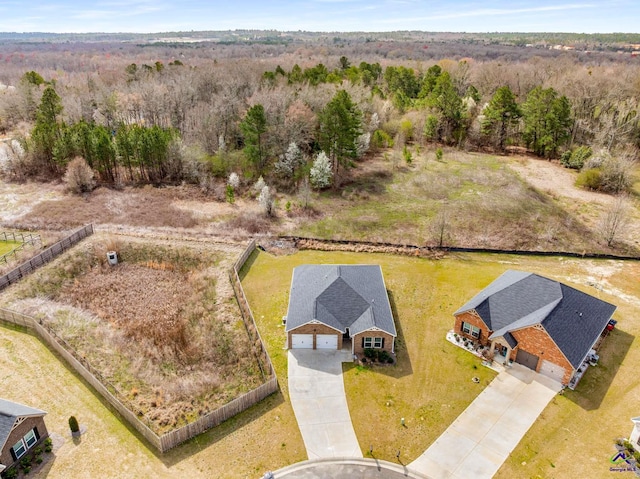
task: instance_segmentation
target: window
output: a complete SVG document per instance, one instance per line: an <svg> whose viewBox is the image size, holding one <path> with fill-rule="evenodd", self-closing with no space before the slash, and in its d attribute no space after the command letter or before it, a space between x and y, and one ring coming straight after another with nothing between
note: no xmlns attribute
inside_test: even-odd
<svg viewBox="0 0 640 479"><path fill-rule="evenodd" d="M32 447L37 441L37 438L35 433L34 430L30 430L23 438L28 448Z"/></svg>
<svg viewBox="0 0 640 479"><path fill-rule="evenodd" d="M380 337L364 337L363 340L363 348L369 349L370 348L374 348L379 349L384 347L384 338Z"/></svg>
<svg viewBox="0 0 640 479"><path fill-rule="evenodd" d="M21 439L15 444L14 445L12 449L16 457L16 459L19 459L26 453L27 449L26 445L25 445L23 440Z"/></svg>
<svg viewBox="0 0 640 479"><path fill-rule="evenodd" d="M480 336L480 328L474 326L469 323L463 321L462 326L462 331L466 334L470 335L475 338L479 338Z"/></svg>
<svg viewBox="0 0 640 479"><path fill-rule="evenodd" d="M34 428L26 433L27 434L12 447L12 452L15 460L20 459L27 451L30 448L38 442L39 436L37 429L38 428Z"/></svg>

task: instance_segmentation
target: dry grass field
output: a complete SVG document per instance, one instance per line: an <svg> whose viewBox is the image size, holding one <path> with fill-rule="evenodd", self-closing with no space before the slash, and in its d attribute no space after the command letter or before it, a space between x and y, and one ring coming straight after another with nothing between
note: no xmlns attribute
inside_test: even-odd
<svg viewBox="0 0 640 479"><path fill-rule="evenodd" d="M88 223L130 230L143 227L230 236L275 233L309 235L324 238L351 239L418 244L440 244L471 247L640 254L640 179L630 197L629 223L612 249L607 246L598 227L614 197L579 189L574 184L577 173L556 163L524 156L499 156L446 149L442 161L437 161L431 149L412 147L413 161L409 166L397 159L401 152L391 150L358 163L341 191L314 192L311 196L311 211L302 211L300 198L294 194L278 193L277 217L271 221L263 215L257 202L251 195L238 193L234 204L229 204L193 185L127 188L121 191L99 188L83 198L64 192L60 184L37 184L13 185L0 182L0 200L5 200L6 209L0 212L0 225L37 229L67 229Z"/></svg>
<svg viewBox="0 0 640 479"><path fill-rule="evenodd" d="M116 240L98 234L27 278L7 293L5 301L9 308L41 318L108 380L139 411L154 430L160 433L185 424L258 386L262 381L259 367L251 352L251 346L226 275L234 256L217 250L213 244L173 244L169 242L136 240L121 237ZM115 268L106 263L106 250L118 250L120 262Z"/></svg>
<svg viewBox="0 0 640 479"><path fill-rule="evenodd" d="M592 196L606 196L583 191L572 185L572 173L557 165L552 166L544 160L534 160L523 157L503 157L452 150L445 153L443 162L435 160L432 152L422 150L414 159L411 165L399 164L381 156L358 165L352 182L340 192L329 191L322 194L313 205L320 211L320 218L302 221L292 233L322 238L349 239L428 245L440 244L470 247L538 250L611 252L603 242L597 227L604 208L598 204L591 209ZM630 233L617 246L620 251L636 251L639 245ZM579 200L561 201L563 191L556 192L559 181L565 190L583 194ZM530 182L531 176L522 172L536 171L540 165L539 182ZM521 163L529 161L530 170L522 169ZM640 221L637 205L632 216ZM578 212L574 205L588 206ZM541 183L549 186L541 189Z"/></svg>

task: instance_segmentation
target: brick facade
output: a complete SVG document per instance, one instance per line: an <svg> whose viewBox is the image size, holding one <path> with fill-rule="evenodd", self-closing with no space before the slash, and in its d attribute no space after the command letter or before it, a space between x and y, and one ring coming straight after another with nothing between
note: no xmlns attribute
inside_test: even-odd
<svg viewBox="0 0 640 479"><path fill-rule="evenodd" d="M354 354L364 354L363 338L368 337L374 338L379 337L384 338L384 345L381 349L386 351L389 353L394 353L394 337L386 332L380 331L365 331L358 334L353 337L353 350Z"/></svg>
<svg viewBox="0 0 640 479"><path fill-rule="evenodd" d="M574 371L573 367L548 334L544 329L535 326L511 332L514 338L518 341L518 345L511 351L510 359L515 361L518 350L522 350L540 357L535 371L539 372L543 359L563 367L566 371L562 383L567 385ZM484 322L474 310L472 310L455 316L454 332L463 337L478 341L484 345L491 345L489 338L493 331L489 330ZM480 329L480 338L477 339L462 331L462 322L466 322Z"/></svg>
<svg viewBox="0 0 640 479"><path fill-rule="evenodd" d="M518 342L517 349L525 351L540 357L535 371L539 372L543 360L547 360L564 368L566 372L563 378L562 383L567 385L573 374L573 367L544 329L533 326L528 328L510 332Z"/></svg>
<svg viewBox="0 0 640 479"><path fill-rule="evenodd" d="M308 323L288 332L287 345L288 349L292 349L292 334L314 334L313 343L313 349L316 349L316 334L333 334L338 336L338 343L337 348L338 350L342 349L342 344L343 338L342 333L326 325L318 323Z"/></svg>
<svg viewBox="0 0 640 479"><path fill-rule="evenodd" d="M36 426L39 437L38 442L32 446L29 450L33 449L38 444L48 437L48 432L42 416L40 417L28 417L11 432L0 454L0 464L10 467L14 464L14 460L9 450L32 429ZM27 455L30 453L27 450Z"/></svg>
<svg viewBox="0 0 640 479"><path fill-rule="evenodd" d="M454 332L462 336L479 342L484 345L490 344L489 336L493 332L489 330L484 322L474 310L457 315L455 318ZM480 337L477 339L470 335L463 332L462 327L463 321L477 327L480 329Z"/></svg>

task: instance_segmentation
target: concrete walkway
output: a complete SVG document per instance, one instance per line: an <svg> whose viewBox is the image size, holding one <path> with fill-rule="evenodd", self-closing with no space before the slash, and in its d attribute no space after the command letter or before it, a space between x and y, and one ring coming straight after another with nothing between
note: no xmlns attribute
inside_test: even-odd
<svg viewBox="0 0 640 479"><path fill-rule="evenodd" d="M466 479L488 479L494 476L503 463L560 388L560 383L540 375L518 364L514 364L512 368L502 371L436 441L428 450L407 466L412 469L435 479L445 478Z"/></svg>
<svg viewBox="0 0 640 479"><path fill-rule="evenodd" d="M288 380L290 400L302 435L309 459L330 458L363 458L352 424L345 394L342 371L342 362L352 362L351 353L344 351L294 349L288 351Z"/></svg>

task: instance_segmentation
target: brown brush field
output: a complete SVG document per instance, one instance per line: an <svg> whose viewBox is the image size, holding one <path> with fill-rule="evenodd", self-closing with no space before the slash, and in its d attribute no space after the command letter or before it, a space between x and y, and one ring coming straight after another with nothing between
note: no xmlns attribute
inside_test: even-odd
<svg viewBox="0 0 640 479"><path fill-rule="evenodd" d="M6 300L9 308L39 317L107 379L157 433L161 433L190 422L261 384L262 378L227 277L228 268L235 257L227 246L223 251L211 245L139 240L96 235L31 276L8 293ZM106 250L118 250L120 262L114 268L106 262Z"/></svg>

